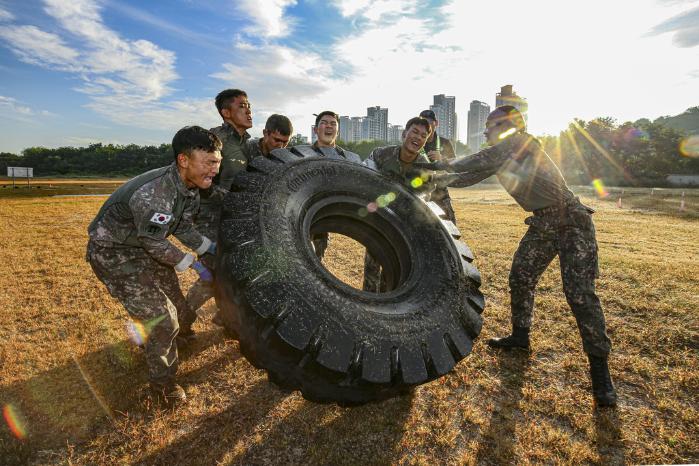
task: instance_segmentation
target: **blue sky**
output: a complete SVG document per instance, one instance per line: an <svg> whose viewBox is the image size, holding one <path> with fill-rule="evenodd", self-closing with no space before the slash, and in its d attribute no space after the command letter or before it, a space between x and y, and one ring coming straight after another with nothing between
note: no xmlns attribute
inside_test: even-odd
<svg viewBox="0 0 699 466"><path fill-rule="evenodd" d="M269 113L283 113L292 118L296 131L309 136L314 113L330 108L344 115L365 115L367 106L389 107L389 123L401 124L431 104L433 94L456 95L461 139L465 139L467 108L472 99L492 104L501 85L513 84L517 92L529 100L531 132L555 134L575 117L611 116L621 121L679 113L699 103L699 0L556 0L480 2L471 1L327 0L218 0L199 2L185 0L149 1L87 0L0 0L0 151L18 152L29 146L86 145L93 142L151 144L169 142L176 129L189 123L208 127L220 124L212 99L224 87L245 88L253 105L254 135L259 135Z"/></svg>

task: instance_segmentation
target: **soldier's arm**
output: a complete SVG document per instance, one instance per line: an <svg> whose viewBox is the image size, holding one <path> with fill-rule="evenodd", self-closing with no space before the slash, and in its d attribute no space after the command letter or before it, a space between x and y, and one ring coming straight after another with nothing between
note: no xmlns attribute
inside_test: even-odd
<svg viewBox="0 0 699 466"><path fill-rule="evenodd" d="M196 200L191 203L184 211L181 219L177 227L173 233L176 238L189 248L195 250L198 256L204 254L212 244L212 239L202 235L195 229L193 221L194 214L198 211L199 205L198 195Z"/></svg>
<svg viewBox="0 0 699 466"><path fill-rule="evenodd" d="M466 187L477 183L497 173L506 161L520 153L526 145L526 144L519 135L514 135L495 145L484 149L472 155L456 158L448 163L450 173L454 172L459 178L449 183L451 187Z"/></svg>
<svg viewBox="0 0 699 466"><path fill-rule="evenodd" d="M237 158L224 158L221 163L220 172L219 185L225 189L229 191L235 174L242 170L246 164L245 160Z"/></svg>
<svg viewBox="0 0 699 466"><path fill-rule="evenodd" d="M182 251L166 239L171 222L176 221L172 211L172 202L155 201L152 197L152 191L143 188L149 185L145 185L141 189L137 190L129 201L129 207L133 216L137 238L146 252L158 262L174 267L176 271L181 272L187 269L195 260L194 255Z"/></svg>

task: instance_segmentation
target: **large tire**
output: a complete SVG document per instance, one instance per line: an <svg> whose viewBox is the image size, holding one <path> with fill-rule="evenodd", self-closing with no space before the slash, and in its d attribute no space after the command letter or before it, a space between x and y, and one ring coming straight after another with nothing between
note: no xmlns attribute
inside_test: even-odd
<svg viewBox="0 0 699 466"><path fill-rule="evenodd" d="M270 158L255 158L235 181L223 204L217 260L217 299L228 330L238 334L242 352L255 366L266 369L271 380L284 388L299 389L305 398L313 401L358 404L391 397L448 373L469 352L481 329L484 298L478 290L481 280L469 248L458 239L460 235L454 224L438 217L443 212L433 203L426 203L402 186L375 171L355 163L319 158L300 158L290 150L276 150ZM361 242L384 267L389 291L381 294L357 290L335 278L318 260L312 248L310 236L327 232L340 233ZM383 196L382 204L396 197L389 205L369 213L365 206Z"/></svg>

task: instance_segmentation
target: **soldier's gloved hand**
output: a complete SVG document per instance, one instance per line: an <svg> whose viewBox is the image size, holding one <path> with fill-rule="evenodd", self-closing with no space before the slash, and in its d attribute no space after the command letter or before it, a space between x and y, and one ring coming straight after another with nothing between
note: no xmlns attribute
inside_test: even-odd
<svg viewBox="0 0 699 466"><path fill-rule="evenodd" d="M443 174L436 174L432 176L430 181L434 184L436 189L441 189L449 187L453 183L461 178L458 174L448 173Z"/></svg>
<svg viewBox="0 0 699 466"><path fill-rule="evenodd" d="M203 264L199 261L195 261L191 266L199 275L200 279L205 282L213 282L213 275L211 271Z"/></svg>

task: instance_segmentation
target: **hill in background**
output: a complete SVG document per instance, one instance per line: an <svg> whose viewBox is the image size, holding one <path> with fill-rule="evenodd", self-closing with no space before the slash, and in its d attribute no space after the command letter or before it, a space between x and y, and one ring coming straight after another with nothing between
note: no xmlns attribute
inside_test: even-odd
<svg viewBox="0 0 699 466"><path fill-rule="evenodd" d="M654 123L660 124L676 130L685 132L688 134L699 134L699 106L688 108L684 113L674 116L665 116L657 118Z"/></svg>

